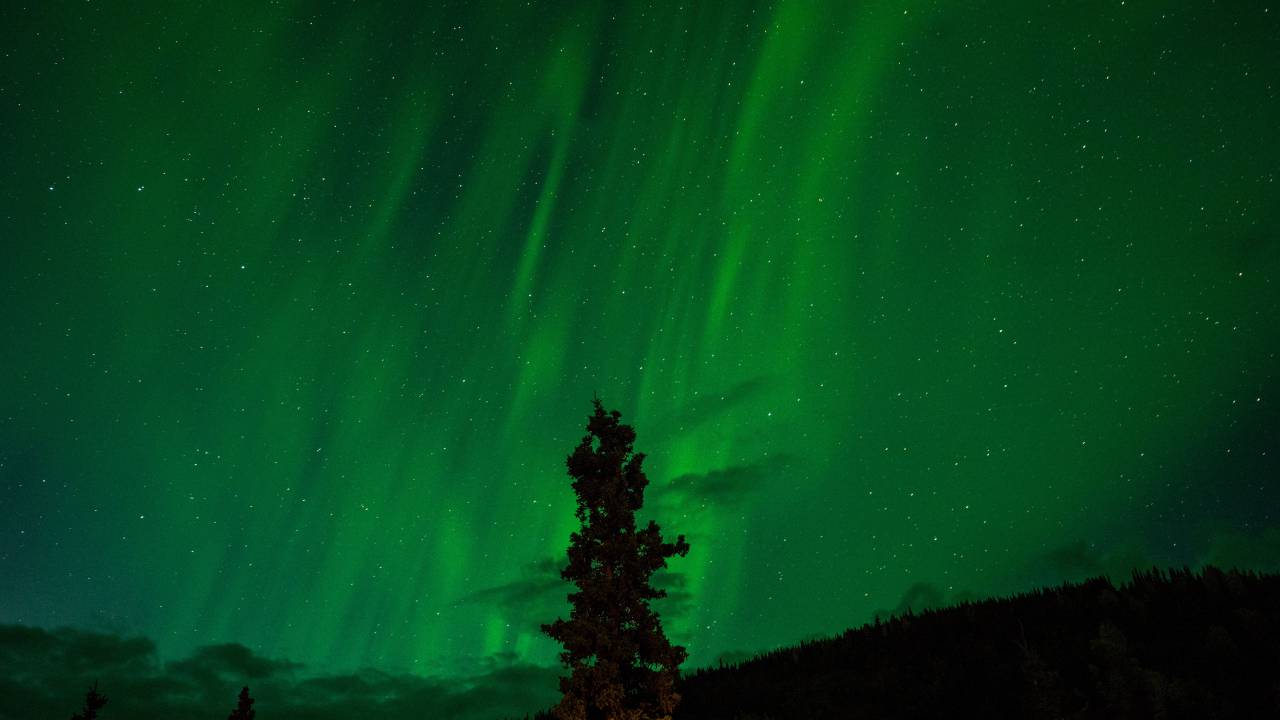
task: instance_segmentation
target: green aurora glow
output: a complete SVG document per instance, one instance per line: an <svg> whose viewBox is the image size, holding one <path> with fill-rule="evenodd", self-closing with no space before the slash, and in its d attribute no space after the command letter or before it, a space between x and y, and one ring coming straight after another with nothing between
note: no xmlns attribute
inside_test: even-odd
<svg viewBox="0 0 1280 720"><path fill-rule="evenodd" d="M877 609L1009 592L1140 563L1277 565L1277 350L1280 346L1278 11L1253 3L1120 2L1060 5L788 2L425 6L421 4L59 3L7 9L0 29L1 305L6 341L0 347L0 622L117 628L154 637L167 657L228 640L320 667L404 668L446 674L497 654L549 664L557 648L536 629L558 610L546 573L575 523L563 460L582 433L593 390L636 427L652 484L647 506L669 535L688 533L693 552L673 563L666 624L697 665L866 622Z"/></svg>

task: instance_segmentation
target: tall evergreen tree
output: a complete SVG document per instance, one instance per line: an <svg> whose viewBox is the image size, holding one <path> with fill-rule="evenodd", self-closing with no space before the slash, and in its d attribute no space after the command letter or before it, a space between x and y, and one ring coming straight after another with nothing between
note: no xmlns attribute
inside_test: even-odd
<svg viewBox="0 0 1280 720"><path fill-rule="evenodd" d="M642 506L647 479L641 469L645 454L632 451L635 433L632 427L621 423L619 411L606 412L597 397L583 438L566 461L577 501L576 513L581 529L571 534L567 564L560 575L578 588L567 596L571 604L570 617L542 626L542 630L565 647L560 657L571 674L559 680L563 697L552 712L560 720L647 720L670 717L680 699L674 688L679 666L687 656L684 648L670 644L650 601L667 595L651 583L653 573L666 567L667 558L688 553L689 547L682 534L674 543L664 542L658 525L651 520L643 529L637 529L635 514Z"/></svg>
<svg viewBox="0 0 1280 720"><path fill-rule="evenodd" d="M98 693L97 688L97 682L95 681L94 685L88 689L85 699L84 707L81 712L76 713L72 715L71 720L95 720L98 716L98 711L103 708L108 701L106 697Z"/></svg>
<svg viewBox="0 0 1280 720"><path fill-rule="evenodd" d="M254 720L256 712L252 707L255 701L250 697L249 688L245 685L239 694L237 708L229 715L228 720Z"/></svg>

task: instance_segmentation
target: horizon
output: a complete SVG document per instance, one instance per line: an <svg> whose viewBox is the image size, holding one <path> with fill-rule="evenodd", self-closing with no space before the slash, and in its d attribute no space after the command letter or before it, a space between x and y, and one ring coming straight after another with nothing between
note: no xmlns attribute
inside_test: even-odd
<svg viewBox="0 0 1280 720"><path fill-rule="evenodd" d="M386 672L376 668L362 668L344 673L326 672L281 658L266 658L235 642L206 646L181 659L162 659L149 638L67 628L49 630L0 623L0 679L0 691L22 688L27 700L21 707L43 706L45 716L62 710L72 689L88 685L124 707L125 717L199 715L221 707L234 689L243 686L272 717L349 717L353 711L378 712L387 718L418 717L427 711L459 718L512 718L549 707L557 697L546 686L563 668L526 665L509 658L491 658L489 665L461 678ZM1280 581L1280 574L1204 566L1200 568L1136 569L1121 583L1105 575L988 598L970 598L940 607L901 608L896 613L835 633L736 657L722 656L715 664L682 668L681 676L695 684L754 663L776 663L780 656L793 660L813 647L851 647L848 640L883 635L886 631L905 632L916 619L934 618L956 629L975 622L972 615L952 612L974 607L996 609L1070 592L1089 591L1100 583L1122 595L1140 587L1174 589L1187 577L1216 584L1231 576L1253 579L1253 591L1259 590L1257 581ZM1239 596L1245 586L1238 585L1223 597ZM92 657L92 666L76 661Z"/></svg>

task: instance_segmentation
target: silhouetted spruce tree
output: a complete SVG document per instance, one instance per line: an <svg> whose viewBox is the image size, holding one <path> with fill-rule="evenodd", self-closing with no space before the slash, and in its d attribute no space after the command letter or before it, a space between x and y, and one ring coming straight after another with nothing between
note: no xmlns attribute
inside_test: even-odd
<svg viewBox="0 0 1280 720"><path fill-rule="evenodd" d="M108 701L108 699L97 692L97 682L95 681L94 685L88 689L82 711L72 715L71 720L95 720L98 716L98 711L103 708Z"/></svg>
<svg viewBox="0 0 1280 720"><path fill-rule="evenodd" d="M254 720L256 712L252 707L255 701L250 696L249 689L246 685L239 694L237 708L229 715L228 720Z"/></svg>
<svg viewBox="0 0 1280 720"><path fill-rule="evenodd" d="M689 546L681 534L674 543L664 542L658 525L652 521L638 531L634 515L642 505L647 479L642 471L643 453L633 452L634 428L619 422L620 412L606 412L597 397L582 440L567 460L568 474L572 476L580 530L571 534L567 564L560 575L578 588L567 596L571 604L570 618L542 626L542 630L565 647L560 656L571 675L560 679L562 698L552 711L559 720L647 720L670 717L680 699L674 688L679 666L687 656L684 648L670 644L658 617L649 603L667 594L650 583L654 572L665 567L667 558L688 553Z"/></svg>

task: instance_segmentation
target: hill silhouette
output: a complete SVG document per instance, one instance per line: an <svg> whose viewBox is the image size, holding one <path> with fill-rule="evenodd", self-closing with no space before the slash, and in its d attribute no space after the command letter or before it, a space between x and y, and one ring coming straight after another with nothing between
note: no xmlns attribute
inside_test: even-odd
<svg viewBox="0 0 1280 720"><path fill-rule="evenodd" d="M1013 718L1274 718L1280 710L1280 576L1205 568L1197 573L1189 570L1136 572L1118 587L1105 578L898 617L849 630L839 636L772 651L742 663L695 671L682 678L676 720L777 720L863 717L876 719L962 717Z"/></svg>

